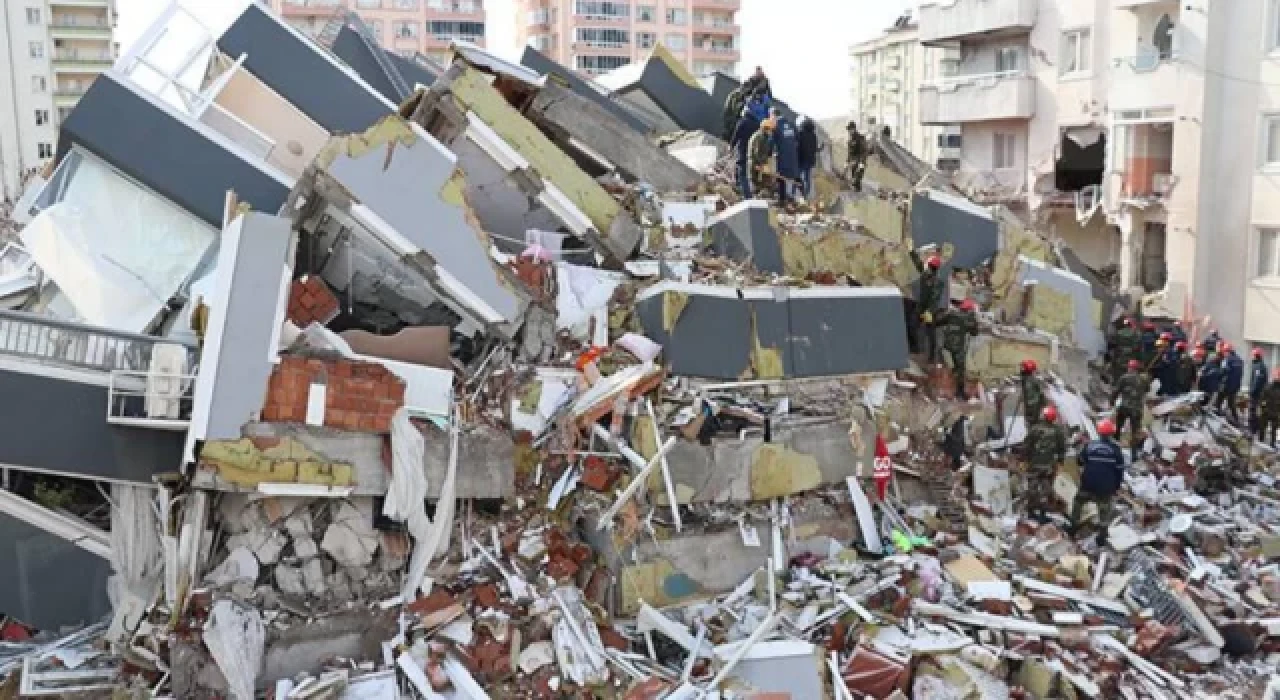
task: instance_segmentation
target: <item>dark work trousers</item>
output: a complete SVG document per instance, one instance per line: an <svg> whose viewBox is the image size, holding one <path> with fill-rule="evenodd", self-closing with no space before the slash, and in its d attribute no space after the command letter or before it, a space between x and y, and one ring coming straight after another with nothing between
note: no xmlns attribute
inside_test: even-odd
<svg viewBox="0 0 1280 700"><path fill-rule="evenodd" d="M1116 436L1122 434L1126 423L1130 424L1130 436L1131 456L1135 458L1141 448L1141 444L1139 440L1139 434L1141 430L1142 418L1142 413L1139 411L1131 411L1122 409L1117 411L1115 415L1116 429Z"/></svg>
<svg viewBox="0 0 1280 700"><path fill-rule="evenodd" d="M1220 391L1214 400L1214 409L1221 411L1224 401L1226 405L1226 411L1229 416L1232 423L1239 424L1239 417L1236 399L1238 392L1229 392L1225 389Z"/></svg>

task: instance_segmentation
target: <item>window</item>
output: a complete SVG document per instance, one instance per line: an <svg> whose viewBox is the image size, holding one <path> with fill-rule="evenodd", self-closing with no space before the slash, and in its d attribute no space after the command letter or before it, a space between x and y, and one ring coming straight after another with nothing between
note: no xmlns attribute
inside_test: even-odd
<svg viewBox="0 0 1280 700"><path fill-rule="evenodd" d="M1266 30L1268 50L1273 52L1280 51L1280 1L1276 0L1272 0L1268 3L1267 14L1267 25Z"/></svg>
<svg viewBox="0 0 1280 700"><path fill-rule="evenodd" d="M679 8L668 8L666 11L666 23L673 25L685 25L687 21L687 11Z"/></svg>
<svg viewBox="0 0 1280 700"><path fill-rule="evenodd" d="M540 8L528 12L528 24L533 25L544 25L549 24L550 17L548 8Z"/></svg>
<svg viewBox="0 0 1280 700"><path fill-rule="evenodd" d="M39 59L44 57L44 46L43 42L37 41L31 41L29 44L29 53L31 58Z"/></svg>
<svg viewBox="0 0 1280 700"><path fill-rule="evenodd" d="M992 165L993 169L1010 169L1016 167L1016 134L1008 133L995 133L993 137L993 150Z"/></svg>
<svg viewBox="0 0 1280 700"><path fill-rule="evenodd" d="M483 38L485 31L485 24L481 22L434 20L427 23L429 33L438 40L449 40L454 38L473 39Z"/></svg>
<svg viewBox="0 0 1280 700"><path fill-rule="evenodd" d="M577 28L576 33L576 40L589 46L605 48L621 48L627 46L630 41L629 31L620 29L592 28Z"/></svg>
<svg viewBox="0 0 1280 700"><path fill-rule="evenodd" d="M528 45L536 50L543 52L549 51L551 47L551 37L547 35L531 35L528 41Z"/></svg>
<svg viewBox="0 0 1280 700"><path fill-rule="evenodd" d="M961 148L962 145L961 134L955 133L949 134L943 133L938 135L938 148Z"/></svg>
<svg viewBox="0 0 1280 700"><path fill-rule="evenodd" d="M418 9L418 0L391 0L391 5L394 9L403 10L414 10Z"/></svg>
<svg viewBox="0 0 1280 700"><path fill-rule="evenodd" d="M417 38L418 34L418 26L416 22L403 20L393 22L392 26L393 28L394 38L401 39L408 39Z"/></svg>
<svg viewBox="0 0 1280 700"><path fill-rule="evenodd" d="M1280 114L1271 114L1263 116L1263 164L1271 168L1280 168Z"/></svg>
<svg viewBox="0 0 1280 700"><path fill-rule="evenodd" d="M627 2L608 0L575 0L575 15L599 19L613 19L626 18L630 16L630 8Z"/></svg>
<svg viewBox="0 0 1280 700"><path fill-rule="evenodd" d="M380 9L382 4L381 0L357 0L356 4L359 9Z"/></svg>
<svg viewBox="0 0 1280 700"><path fill-rule="evenodd" d="M383 38L384 26L384 21L379 19L373 19L368 23L372 32L376 38L381 39Z"/></svg>
<svg viewBox="0 0 1280 700"><path fill-rule="evenodd" d="M45 76L32 76L32 91L36 93L44 93L47 89L47 84Z"/></svg>
<svg viewBox="0 0 1280 700"><path fill-rule="evenodd" d="M645 49L652 49L656 43L656 34L649 32L638 32L636 35L636 44L638 48Z"/></svg>
<svg viewBox="0 0 1280 700"><path fill-rule="evenodd" d="M1280 277L1280 229L1274 228L1258 229L1258 252L1257 257L1258 263L1256 276L1273 278Z"/></svg>
<svg viewBox="0 0 1280 700"><path fill-rule="evenodd" d="M687 47L686 36L681 34L667 34L665 38L664 43L668 48L674 51L684 51Z"/></svg>
<svg viewBox="0 0 1280 700"><path fill-rule="evenodd" d="M49 110L37 109L35 112L35 122L38 127L46 124L49 122Z"/></svg>
<svg viewBox="0 0 1280 700"><path fill-rule="evenodd" d="M1061 46L1061 54L1060 75L1069 75L1088 72L1091 68L1091 29L1080 29L1066 32L1062 35Z"/></svg>
<svg viewBox="0 0 1280 700"><path fill-rule="evenodd" d="M614 70L630 63L629 57L615 56L578 55L576 61L577 69L590 74L599 74Z"/></svg>
<svg viewBox="0 0 1280 700"><path fill-rule="evenodd" d="M637 21L644 22L656 22L656 6L650 5L637 5L636 11Z"/></svg>
<svg viewBox="0 0 1280 700"><path fill-rule="evenodd" d="M1020 50L1016 47L1000 47L996 53L996 73L1012 72L1020 69Z"/></svg>
<svg viewBox="0 0 1280 700"><path fill-rule="evenodd" d="M43 159L53 158L54 153L52 144L45 142L37 143L37 157Z"/></svg>
<svg viewBox="0 0 1280 700"><path fill-rule="evenodd" d="M26 13L27 23L31 25L37 25L41 24L41 12L40 8L27 8Z"/></svg>

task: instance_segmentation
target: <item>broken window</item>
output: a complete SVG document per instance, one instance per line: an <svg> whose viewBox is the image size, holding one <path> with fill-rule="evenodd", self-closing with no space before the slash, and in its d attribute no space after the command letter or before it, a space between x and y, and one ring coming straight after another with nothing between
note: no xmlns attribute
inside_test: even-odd
<svg viewBox="0 0 1280 700"><path fill-rule="evenodd" d="M1172 185L1173 124L1169 122L1118 124L1113 131L1116 140L1111 168L1123 174L1123 189L1126 196L1135 197L1166 196Z"/></svg>
<svg viewBox="0 0 1280 700"><path fill-rule="evenodd" d="M1077 192L1087 187L1101 185L1105 168L1106 148L1106 137L1100 128L1065 129L1060 140L1058 158L1055 162L1055 190L1062 192Z"/></svg>

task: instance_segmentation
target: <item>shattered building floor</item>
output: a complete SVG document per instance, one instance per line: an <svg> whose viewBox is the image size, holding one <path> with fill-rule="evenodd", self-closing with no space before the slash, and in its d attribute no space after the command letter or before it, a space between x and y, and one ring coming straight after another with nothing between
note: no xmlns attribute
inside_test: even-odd
<svg viewBox="0 0 1280 700"><path fill-rule="evenodd" d="M879 142L861 194L845 190L832 162L821 163L812 200L787 208L735 195L732 155L703 125L718 123L723 75L702 85L661 49L601 90L528 49L520 65L459 43L448 66L386 54L356 16L337 16L316 43L252 4L222 33L174 6L136 49L95 83L63 125L56 162L18 203L0 310L0 379L13 396L0 493L0 698L53 697L397 700L413 698L839 699L966 698L1280 698L1280 458L1190 395L1150 399L1144 435L1109 524L1089 510L1078 532L1066 518L1079 490L1078 441L1052 483L1057 507L1047 524L1026 518L1019 447L1027 432L1013 378L1028 357L1043 369L1049 398L1077 437L1111 412L1101 367L1107 328L1124 306L1065 250L1006 213L974 205L894 143ZM941 255L952 301L978 301L981 330L969 349L967 401L957 401L950 369L918 354L913 250ZM959 421L971 450L955 470L939 444Z"/></svg>

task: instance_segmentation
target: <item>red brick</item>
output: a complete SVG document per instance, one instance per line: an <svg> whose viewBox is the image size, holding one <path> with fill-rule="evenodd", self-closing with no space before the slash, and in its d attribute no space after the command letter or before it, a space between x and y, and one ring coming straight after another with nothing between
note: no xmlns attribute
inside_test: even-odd
<svg viewBox="0 0 1280 700"><path fill-rule="evenodd" d="M406 385L402 382L398 382L392 385L389 397L398 404L402 404L404 400Z"/></svg>
<svg viewBox="0 0 1280 700"><path fill-rule="evenodd" d="M261 416L263 421L270 422L280 421L281 413L280 408L277 406L268 405L263 411Z"/></svg>
<svg viewBox="0 0 1280 700"><path fill-rule="evenodd" d="M626 637L625 637L611 626L605 625L598 625L598 631L602 642L606 647L610 647L622 651L630 651L630 644Z"/></svg>

